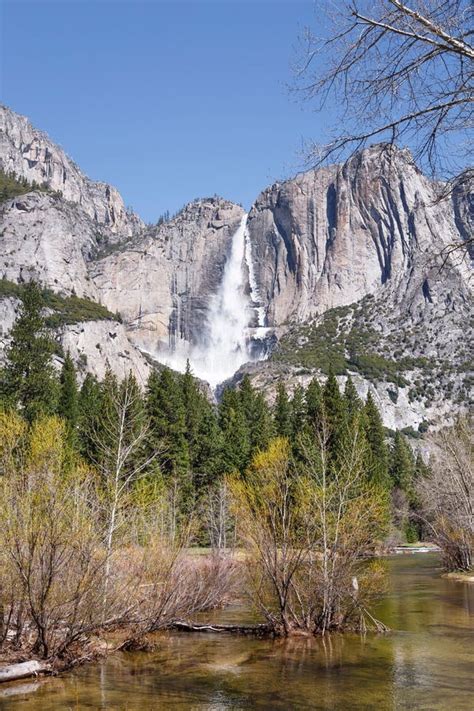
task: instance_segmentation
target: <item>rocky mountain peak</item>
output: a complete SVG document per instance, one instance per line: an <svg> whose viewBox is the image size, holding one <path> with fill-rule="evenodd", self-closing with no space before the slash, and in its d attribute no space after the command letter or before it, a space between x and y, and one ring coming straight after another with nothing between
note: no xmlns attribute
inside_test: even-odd
<svg viewBox="0 0 474 711"><path fill-rule="evenodd" d="M85 176L71 158L43 132L33 127L28 119L14 112L6 106L0 105L0 169L7 173L11 173L32 183L45 184L52 190L60 192L64 199L77 204L96 222L107 227L112 235L131 236L143 227L142 221L133 213L128 212L119 193L113 186L106 183L93 181Z"/></svg>

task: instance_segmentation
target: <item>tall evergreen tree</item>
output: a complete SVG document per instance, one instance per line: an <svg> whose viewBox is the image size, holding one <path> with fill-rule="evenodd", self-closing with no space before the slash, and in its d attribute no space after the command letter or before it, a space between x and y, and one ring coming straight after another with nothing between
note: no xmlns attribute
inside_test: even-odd
<svg viewBox="0 0 474 711"><path fill-rule="evenodd" d="M274 417L275 431L277 436L291 438L292 433L291 412L291 407L288 395L284 384L280 382L277 387L277 391L274 409Z"/></svg>
<svg viewBox="0 0 474 711"><path fill-rule="evenodd" d="M351 377L349 376L346 382L344 392L345 407L349 421L353 421L357 414L361 411L363 404L358 394Z"/></svg>
<svg viewBox="0 0 474 711"><path fill-rule="evenodd" d="M331 432L336 433L342 424L344 409L344 402L340 392L338 383L333 371L331 371L324 385L322 395L323 395L324 413Z"/></svg>
<svg viewBox="0 0 474 711"><path fill-rule="evenodd" d="M206 401L199 422L197 437L192 454L193 477L195 489L198 495L208 486L212 484L219 476L223 472L222 456L224 444L221 431L218 424L218 419L214 408L210 403Z"/></svg>
<svg viewBox="0 0 474 711"><path fill-rule="evenodd" d="M189 359L186 365L186 372L180 376L183 399L183 403L185 415L185 421L186 439L188 443L189 453L191 464L193 461L193 451L197 443L199 429L200 419L202 415L202 407L201 394L196 381L192 374Z"/></svg>
<svg viewBox="0 0 474 711"><path fill-rule="evenodd" d="M68 441L71 446L75 446L76 442L78 418L79 414L79 401L75 367L72 359L68 351L65 357L60 376L60 391L58 403L58 414L66 421L67 437Z"/></svg>
<svg viewBox="0 0 474 711"><path fill-rule="evenodd" d="M322 390L322 397L324 416L328 431L329 441L329 454L332 462L336 462L341 453L345 431L346 419L345 401L341 394L337 380L332 370L331 370Z"/></svg>
<svg viewBox="0 0 474 711"><path fill-rule="evenodd" d="M219 407L219 425L221 430L223 442L222 460L223 472L228 473L235 471L244 471L249 462L250 456L250 434L242 403L239 394L236 390L230 388L226 388L223 393Z"/></svg>
<svg viewBox="0 0 474 711"><path fill-rule="evenodd" d="M290 403L291 411L291 430L293 439L295 440L300 437L303 431L306 419L306 411L305 392L302 386L299 385L295 387Z"/></svg>
<svg viewBox="0 0 474 711"><path fill-rule="evenodd" d="M311 429L319 428L321 424L323 414L322 395L322 390L319 381L314 377L309 384L305 394L307 422Z"/></svg>
<svg viewBox="0 0 474 711"><path fill-rule="evenodd" d="M415 465L415 463L412 451L402 434L398 430L395 435L393 447L391 452L390 473L393 485L397 486L405 492L410 500L412 494Z"/></svg>
<svg viewBox="0 0 474 711"><path fill-rule="evenodd" d="M25 418L31 423L39 414L53 414L56 407L58 387L51 360L54 349L54 343L47 331L42 311L44 304L41 290L35 282L29 282L22 291L22 305L20 313L11 331L11 341L6 354L6 364L2 372L0 389L2 399L8 406L18 407Z"/></svg>
<svg viewBox="0 0 474 711"><path fill-rule="evenodd" d="M148 420L144 397L141 389L135 376L131 370L126 377L121 380L118 389L118 397L120 402L126 403L126 416L128 419L128 435L131 439L136 438L137 434L143 429ZM136 458L142 456L143 452L138 448L135 454Z"/></svg>
<svg viewBox="0 0 474 711"><path fill-rule="evenodd" d="M381 416L369 391L364 409L364 419L366 439L368 444L367 453L367 475L370 480L389 488L390 484L388 454L388 450L385 441L385 432Z"/></svg>
<svg viewBox="0 0 474 711"><path fill-rule="evenodd" d="M185 416L185 436L188 446L190 466L196 491L198 495L201 489L215 479L220 471L222 442L215 409L200 389L197 381L192 374L190 365L188 361L185 373L181 377L181 383Z"/></svg>
<svg viewBox="0 0 474 711"><path fill-rule="evenodd" d="M160 373L153 371L150 375L147 386L146 405L150 426L148 441L151 450L164 450L160 460L161 468L164 473L181 481L182 485L189 488L188 480L190 467L188 443L186 439L186 416L181 388L174 373L168 368L164 368Z"/></svg>
<svg viewBox="0 0 474 711"><path fill-rule="evenodd" d="M270 412L263 395L255 390L252 385L249 376L245 375L238 390L243 412L247 423L249 433L250 451L251 456L257 451L266 448L272 435L272 422Z"/></svg>
<svg viewBox="0 0 474 711"><path fill-rule="evenodd" d="M97 462L98 456L96 436L98 425L102 410L102 399L101 386L94 375L87 373L79 393L78 402L78 428L79 448L82 455L86 460L92 463Z"/></svg>

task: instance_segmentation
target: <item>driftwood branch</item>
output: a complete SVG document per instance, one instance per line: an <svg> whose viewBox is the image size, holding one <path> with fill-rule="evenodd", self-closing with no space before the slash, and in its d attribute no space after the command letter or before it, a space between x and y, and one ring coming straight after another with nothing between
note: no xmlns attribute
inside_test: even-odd
<svg viewBox="0 0 474 711"><path fill-rule="evenodd" d="M226 632L235 634L252 635L257 636L262 635L268 635L272 633L270 625L264 623L251 625L221 624L201 624L187 621L177 620L171 625L171 629L174 629L178 631L195 632Z"/></svg>
<svg viewBox="0 0 474 711"><path fill-rule="evenodd" d="M51 671L51 666L45 662L34 660L15 664L2 667L0 667L0 683L18 680L39 675L37 674L46 673Z"/></svg>

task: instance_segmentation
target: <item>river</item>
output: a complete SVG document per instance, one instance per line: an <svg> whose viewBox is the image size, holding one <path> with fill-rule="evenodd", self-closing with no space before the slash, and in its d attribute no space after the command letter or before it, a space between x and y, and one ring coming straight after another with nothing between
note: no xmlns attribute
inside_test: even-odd
<svg viewBox="0 0 474 711"><path fill-rule="evenodd" d="M181 709L222 711L230 709L335 709L339 710L376 709L415 709L460 711L473 708L474 688L473 650L474 646L474 585L442 578L437 557L433 553L392 557L387 560L390 578L390 590L376 611L377 616L393 630L387 635L330 635L326 639L277 641L252 639L221 634L199 634L175 633L161 635L159 650L152 653L123 653L112 656L102 664L91 664L61 676L0 689L0 709L43 711L98 709L110 711L147 711L153 709ZM228 621L245 620L245 610L231 609L220 614Z"/></svg>

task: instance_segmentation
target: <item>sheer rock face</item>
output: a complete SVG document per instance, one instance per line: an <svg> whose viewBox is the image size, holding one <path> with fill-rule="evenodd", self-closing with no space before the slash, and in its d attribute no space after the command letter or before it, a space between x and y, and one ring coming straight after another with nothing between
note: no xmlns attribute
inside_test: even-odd
<svg viewBox="0 0 474 711"><path fill-rule="evenodd" d="M64 199L80 205L86 214L96 222L109 228L111 235L130 236L143 227L141 220L135 215L127 211L119 192L113 187L105 183L92 181L86 177L61 148L52 142L46 134L34 128L26 117L20 116L6 107L0 105L0 168L7 173L12 172L31 183L46 184L51 190L60 192Z"/></svg>
<svg viewBox="0 0 474 711"><path fill-rule="evenodd" d="M32 192L7 201L0 205L1 237L2 255L0 259L0 278L16 282L28 281L33 279L55 290L68 294L75 293L79 296L85 296L98 301L98 291L88 275L88 255L96 248L98 236L97 226L82 208L59 197L39 192Z"/></svg>
<svg viewBox="0 0 474 711"><path fill-rule="evenodd" d="M421 174L408 151L388 147L376 146L360 152L345 164L308 172L286 182L273 185L259 196L249 215L249 227L260 294L266 309L268 325L278 325L292 320L303 321L330 308L354 303L365 296L386 290L400 297L417 282L430 278L437 253L460 238L459 225L469 226L466 204L467 187L457 198L457 218L449 197L438 202L436 186ZM461 279L466 275L462 264L457 270Z"/></svg>
<svg viewBox="0 0 474 711"><path fill-rule="evenodd" d="M212 297L217 291L221 280L225 262L231 246L231 239L243 215L243 208L219 198L210 198L191 203L171 221L148 229L137 239L130 242L120 250L95 261L91 267L90 274L99 294L100 301L114 311L118 310L127 324L131 340L141 348L153 354L160 348L169 348L180 338L196 344L202 336Z"/></svg>
<svg viewBox="0 0 474 711"><path fill-rule="evenodd" d="M78 364L80 377L84 376L86 372L90 372L98 378L103 379L108 368L121 380L130 372L133 372L139 384L144 388L151 370L150 365L138 349L130 343L125 326L119 323L101 320L83 322L63 327L59 333L59 340L65 352L69 351L74 361Z"/></svg>

